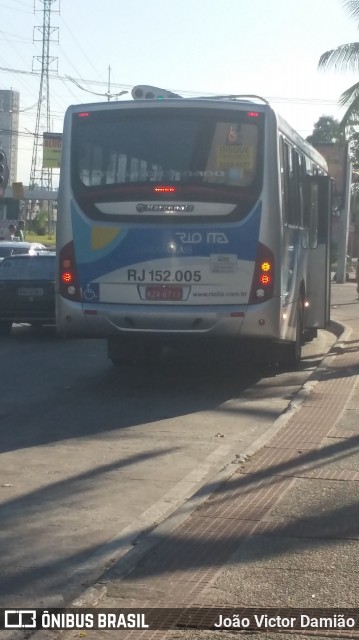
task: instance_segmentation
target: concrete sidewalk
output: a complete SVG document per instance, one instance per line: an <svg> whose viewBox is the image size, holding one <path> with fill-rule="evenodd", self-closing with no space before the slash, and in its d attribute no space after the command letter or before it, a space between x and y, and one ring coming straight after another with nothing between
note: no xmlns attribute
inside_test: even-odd
<svg viewBox="0 0 359 640"><path fill-rule="evenodd" d="M264 447L237 467L236 471L209 494L208 498L167 535L165 525L152 531L152 542L156 543L126 575L123 563L106 574L86 599L78 600L76 605L122 608L186 606L309 608L345 608L359 606L359 304L352 284L353 302L333 309L332 320L342 323L344 331L303 390L301 403L286 416L282 426ZM184 638L222 639L235 637L228 631L89 631L84 634L87 640L109 637L124 638ZM271 639L314 637L314 632L283 633L275 631L270 634ZM343 637L347 634L335 629L321 634L334 638ZM79 637L79 631L62 633L66 638ZM252 633L251 638L263 638L263 633ZM359 631L348 634L358 638Z"/></svg>

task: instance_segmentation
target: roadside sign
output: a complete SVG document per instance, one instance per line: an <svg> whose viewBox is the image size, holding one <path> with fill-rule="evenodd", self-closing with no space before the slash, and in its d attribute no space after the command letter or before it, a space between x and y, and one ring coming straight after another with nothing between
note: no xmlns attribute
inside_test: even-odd
<svg viewBox="0 0 359 640"><path fill-rule="evenodd" d="M21 200L22 199L24 199L24 187L22 182L13 182L12 184L12 188L13 198Z"/></svg>
<svg viewBox="0 0 359 640"><path fill-rule="evenodd" d="M43 168L60 168L61 162L62 138L62 133L43 132Z"/></svg>

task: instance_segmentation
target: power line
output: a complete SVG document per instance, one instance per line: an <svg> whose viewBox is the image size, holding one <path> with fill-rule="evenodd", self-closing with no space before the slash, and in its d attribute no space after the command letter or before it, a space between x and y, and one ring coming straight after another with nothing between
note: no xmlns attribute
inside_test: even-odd
<svg viewBox="0 0 359 640"><path fill-rule="evenodd" d="M62 15L61 16L61 20L65 26L69 33L76 43L77 50L80 50L88 63L99 77L100 77L100 75L97 70L94 66L92 60L89 56L87 52L81 45L81 44L72 31L67 23L64 19ZM71 61L71 66L75 69L74 64L73 66L73 61ZM78 73L77 70L76 73Z"/></svg>
<svg viewBox="0 0 359 640"><path fill-rule="evenodd" d="M41 75L41 71L33 71L23 70L0 66L0 71L4 71L6 72L36 76L37 75ZM107 86L107 82L104 81L92 80L81 78L72 78L79 82L92 84L94 85ZM126 84L112 83L112 87L121 88L130 90L134 85L130 84ZM62 76L58 74L53 74L49 74L50 79L58 79L62 80L69 81L68 76Z"/></svg>
<svg viewBox="0 0 359 640"><path fill-rule="evenodd" d="M28 3L26 3L21 0L12 0L12 3L20 4L21 5L27 8L28 8Z"/></svg>
<svg viewBox="0 0 359 640"><path fill-rule="evenodd" d="M21 42L25 44L31 42L31 39L22 37L22 36L15 34L11 34L7 32L1 30L0 33L3 36L5 36L7 41L10 42L14 41L18 43L22 43Z"/></svg>
<svg viewBox="0 0 359 640"><path fill-rule="evenodd" d="M17 11L23 13L31 13L30 11L21 9L13 6L5 5L3 4L1 8L4 9L11 9L13 11Z"/></svg>
<svg viewBox="0 0 359 640"><path fill-rule="evenodd" d="M319 98L275 96L264 96L268 101L275 102L307 104L330 105L338 105L338 100L327 98ZM51 74L48 76L52 79L58 79L67 82L75 82L102 86L106 86L108 82L81 78L75 78L68 76L62 76L58 74ZM194 91L174 89L174 92L193 96L204 95L213 96L215 92L198 91ZM18 69L3 67L0 66L0 71L22 74L33 75L39 75L39 72L22 70ZM114 88L117 88L130 90L135 85L129 84L111 83Z"/></svg>
<svg viewBox="0 0 359 640"><path fill-rule="evenodd" d="M111 68L109 65L108 70L108 87L106 92L104 93L95 92L90 90L83 87L76 81L69 76L67 76L69 80L71 80L76 86L82 90L97 96L107 97L108 102L109 101L113 98L119 97L123 95L128 93L128 91L124 90L121 91L116 93L112 93L111 90L111 81L110 76Z"/></svg>

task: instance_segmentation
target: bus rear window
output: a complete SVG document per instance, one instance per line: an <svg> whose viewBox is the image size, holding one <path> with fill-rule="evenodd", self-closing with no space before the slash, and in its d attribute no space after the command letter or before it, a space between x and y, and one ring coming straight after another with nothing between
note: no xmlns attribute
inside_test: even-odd
<svg viewBox="0 0 359 640"><path fill-rule="evenodd" d="M91 113L91 117L81 118L74 116L73 123L72 167L72 181L75 194L82 195L91 191L105 195L115 191L119 200L128 200L128 187L152 185L162 183L185 187L199 186L227 190L232 202L242 190L257 194L260 188L263 129L262 117L253 119L247 112L214 108L198 109L191 108L177 109L165 107L161 109L110 110ZM122 198L120 188L125 188ZM131 190L134 200L137 194Z"/></svg>

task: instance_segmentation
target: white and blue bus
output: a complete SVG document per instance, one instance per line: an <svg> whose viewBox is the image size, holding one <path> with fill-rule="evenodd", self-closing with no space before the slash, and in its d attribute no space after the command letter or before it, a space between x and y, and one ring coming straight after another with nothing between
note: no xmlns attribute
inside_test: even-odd
<svg viewBox="0 0 359 640"><path fill-rule="evenodd" d="M132 358L152 356L164 343L193 341L208 344L254 344L274 359L295 367L300 361L302 343L329 324L329 250L331 185L325 159L295 132L262 98L239 96L185 98L137 86L132 92L133 100L70 106L65 114L57 225L57 327L62 336L107 338L109 358L115 363Z"/></svg>

